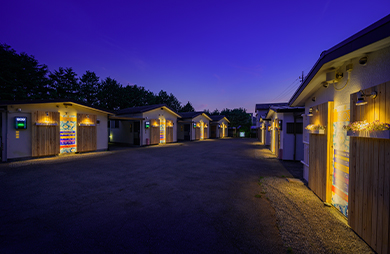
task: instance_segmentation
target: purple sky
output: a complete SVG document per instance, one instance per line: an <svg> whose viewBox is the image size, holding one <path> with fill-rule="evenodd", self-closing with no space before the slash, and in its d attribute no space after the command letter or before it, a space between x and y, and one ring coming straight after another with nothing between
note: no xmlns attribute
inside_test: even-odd
<svg viewBox="0 0 390 254"><path fill-rule="evenodd" d="M297 79L304 70L306 75L319 57L320 53L389 14L390 0L296 1L287 0L279 1L191 1L187 0L175 1L85 1L81 0L71 1L3 1L0 10L0 43L6 43L17 51L33 55L42 64L46 64L51 71L63 67L72 67L80 77L87 70L93 71L101 78L112 77L124 85L136 84L156 93L162 89L175 95L184 105L189 100L197 110L245 107L248 112L253 112L256 103L283 102L288 100L299 84Z"/></svg>

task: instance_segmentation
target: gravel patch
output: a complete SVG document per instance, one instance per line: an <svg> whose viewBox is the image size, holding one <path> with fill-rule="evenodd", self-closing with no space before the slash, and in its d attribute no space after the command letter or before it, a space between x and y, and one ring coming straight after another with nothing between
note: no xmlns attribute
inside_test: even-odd
<svg viewBox="0 0 390 254"><path fill-rule="evenodd" d="M262 188L274 209L276 213L277 222L284 245L289 253L374 253L372 249L360 238L359 238L347 224L346 219L341 215L332 207L325 206L323 202L310 190L300 181L283 178L269 177L265 177L260 180Z"/></svg>

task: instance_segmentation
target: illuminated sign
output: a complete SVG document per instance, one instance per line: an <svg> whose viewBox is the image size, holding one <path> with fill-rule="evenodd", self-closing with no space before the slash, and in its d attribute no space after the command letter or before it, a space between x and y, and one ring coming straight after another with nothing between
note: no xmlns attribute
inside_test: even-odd
<svg viewBox="0 0 390 254"><path fill-rule="evenodd" d="M282 124L283 120L279 120L278 123L278 129L281 130L282 130Z"/></svg>
<svg viewBox="0 0 390 254"><path fill-rule="evenodd" d="M150 121L145 121L145 129L151 128L150 127Z"/></svg>
<svg viewBox="0 0 390 254"><path fill-rule="evenodd" d="M27 117L15 117L15 129L27 129Z"/></svg>
<svg viewBox="0 0 390 254"><path fill-rule="evenodd" d="M245 132L240 132L240 137L245 137Z"/></svg>

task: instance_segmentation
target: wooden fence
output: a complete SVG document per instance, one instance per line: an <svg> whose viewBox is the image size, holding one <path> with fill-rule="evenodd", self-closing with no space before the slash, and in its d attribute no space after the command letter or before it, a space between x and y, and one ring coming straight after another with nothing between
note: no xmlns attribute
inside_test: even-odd
<svg viewBox="0 0 390 254"><path fill-rule="evenodd" d="M348 208L349 212L348 217L349 224L353 230L367 242L373 249L379 253L390 253L390 249L389 245L390 239L389 229L390 213L390 139L379 139L355 137L350 137L349 180L349 203ZM362 106L356 106L358 93L351 94L350 103L350 110L351 122L365 120L369 122L376 120L390 124L390 81L383 84L364 90L364 94L369 94L373 91L377 91L377 98L366 97L367 104Z"/></svg>
<svg viewBox="0 0 390 254"><path fill-rule="evenodd" d="M309 179L308 183L309 187L323 202L331 202L331 168L333 137L333 102L327 102L313 107L313 115L310 120L310 124L322 125L326 127L325 134L310 134L309 141Z"/></svg>
<svg viewBox="0 0 390 254"><path fill-rule="evenodd" d="M96 121L97 117L96 115L84 114L77 114L77 152L84 152L93 151L97 150L97 132Z"/></svg>
<svg viewBox="0 0 390 254"><path fill-rule="evenodd" d="M158 119L153 119L151 120L150 135L150 145L159 144L160 140L160 120Z"/></svg>
<svg viewBox="0 0 390 254"><path fill-rule="evenodd" d="M200 129L201 128L197 127L195 129L195 140L199 140L200 138Z"/></svg>
<svg viewBox="0 0 390 254"><path fill-rule="evenodd" d="M59 112L52 112L34 111L32 117L32 156L35 157L41 156L56 155L60 153L60 116Z"/></svg>
<svg viewBox="0 0 390 254"><path fill-rule="evenodd" d="M167 120L166 123L166 143L170 143L173 142L173 121L169 120Z"/></svg>

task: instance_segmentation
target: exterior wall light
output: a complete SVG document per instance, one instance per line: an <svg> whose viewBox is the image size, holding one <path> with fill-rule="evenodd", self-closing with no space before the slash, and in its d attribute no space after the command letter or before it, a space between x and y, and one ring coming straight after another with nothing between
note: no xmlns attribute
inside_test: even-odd
<svg viewBox="0 0 390 254"><path fill-rule="evenodd" d="M313 116L313 109L311 106L309 109L309 114L306 115L308 116Z"/></svg>
<svg viewBox="0 0 390 254"><path fill-rule="evenodd" d="M358 94L357 103L356 101L356 106L361 106L367 104L367 100L366 102L365 97L372 97L370 98L375 99L377 97L377 93L378 92L374 91L370 94L364 94L364 93L361 89Z"/></svg>

